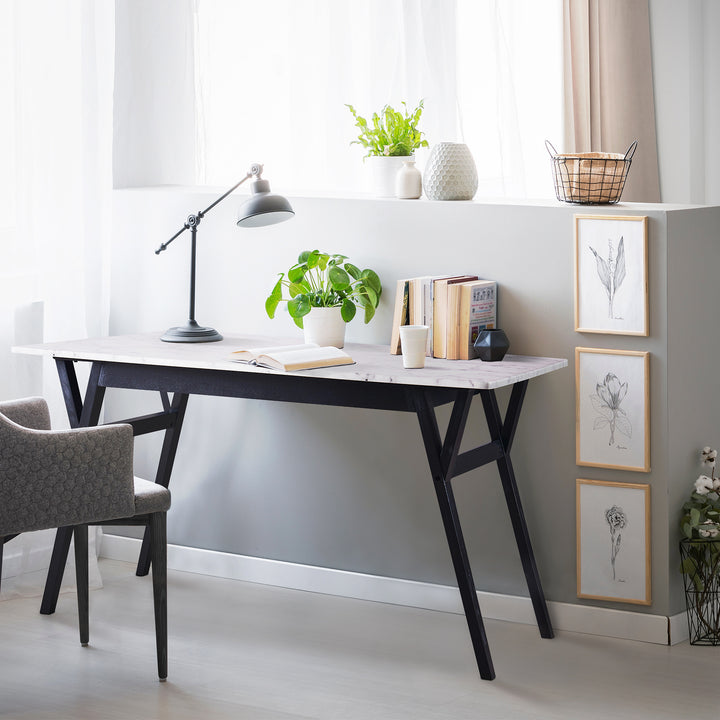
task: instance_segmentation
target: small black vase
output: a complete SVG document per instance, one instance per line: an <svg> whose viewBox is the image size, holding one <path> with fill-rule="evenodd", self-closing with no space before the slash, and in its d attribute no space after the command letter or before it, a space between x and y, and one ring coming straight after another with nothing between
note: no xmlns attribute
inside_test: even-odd
<svg viewBox="0 0 720 720"><path fill-rule="evenodd" d="M502 329L488 329L480 331L475 341L474 345L476 357L486 362L496 362L501 361L507 352L510 346L509 341L505 333Z"/></svg>

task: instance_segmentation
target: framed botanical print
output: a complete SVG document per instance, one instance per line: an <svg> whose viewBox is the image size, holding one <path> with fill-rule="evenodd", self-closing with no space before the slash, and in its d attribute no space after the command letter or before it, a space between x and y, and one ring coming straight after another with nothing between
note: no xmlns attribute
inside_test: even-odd
<svg viewBox="0 0 720 720"><path fill-rule="evenodd" d="M576 461L578 465L601 467L646 472L650 471L649 384L649 352L583 348L577 347L575 354L576 392Z"/></svg>
<svg viewBox="0 0 720 720"><path fill-rule="evenodd" d="M646 484L619 483L582 479L576 480L577 535L577 597L649 605L651 602L650 505L649 500L650 486Z"/></svg>
<svg viewBox="0 0 720 720"><path fill-rule="evenodd" d="M582 332L647 336L649 332L647 238L647 216L575 215L575 331Z"/></svg>

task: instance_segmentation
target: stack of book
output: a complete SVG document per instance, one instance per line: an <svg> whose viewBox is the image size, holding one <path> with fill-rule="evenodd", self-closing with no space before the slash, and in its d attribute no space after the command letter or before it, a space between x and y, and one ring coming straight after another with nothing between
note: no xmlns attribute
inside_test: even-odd
<svg viewBox="0 0 720 720"><path fill-rule="evenodd" d="M480 330L495 328L497 324L497 282L489 280L481 280L475 275L459 275L455 276L425 276L399 280L397 284L390 350L393 354L401 353L399 329L402 325L427 325L429 329L426 355L430 357L453 359L473 359L476 355L474 343Z"/></svg>

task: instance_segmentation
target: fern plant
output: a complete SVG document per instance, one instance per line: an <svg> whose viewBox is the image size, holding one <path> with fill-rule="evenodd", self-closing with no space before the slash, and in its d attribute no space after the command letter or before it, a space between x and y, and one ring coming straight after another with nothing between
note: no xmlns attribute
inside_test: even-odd
<svg viewBox="0 0 720 720"><path fill-rule="evenodd" d="M424 101L422 99L413 111L408 111L407 104L403 101L404 112L397 111L387 104L379 113L374 113L369 121L358 114L352 105L346 104L355 119L355 126L360 129L360 135L350 144L359 144L368 151L365 157L376 156L410 156L418 147L429 147L418 126L422 114Z"/></svg>

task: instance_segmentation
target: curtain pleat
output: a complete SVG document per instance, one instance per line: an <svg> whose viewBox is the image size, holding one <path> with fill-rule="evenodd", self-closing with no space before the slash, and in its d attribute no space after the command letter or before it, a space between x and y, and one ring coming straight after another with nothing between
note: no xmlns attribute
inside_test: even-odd
<svg viewBox="0 0 720 720"><path fill-rule="evenodd" d="M659 202L660 198L648 0L563 0L564 94L565 152L625 152L636 139L638 146L623 195L625 201Z"/></svg>

